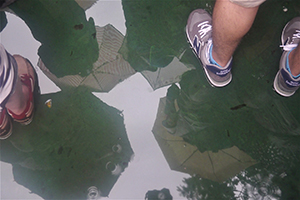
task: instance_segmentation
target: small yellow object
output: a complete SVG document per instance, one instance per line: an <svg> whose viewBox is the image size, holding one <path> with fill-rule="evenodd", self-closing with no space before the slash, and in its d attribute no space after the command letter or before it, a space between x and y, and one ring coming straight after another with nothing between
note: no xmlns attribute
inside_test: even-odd
<svg viewBox="0 0 300 200"><path fill-rule="evenodd" d="M45 103L49 109L50 108L52 107L52 99L48 99Z"/></svg>

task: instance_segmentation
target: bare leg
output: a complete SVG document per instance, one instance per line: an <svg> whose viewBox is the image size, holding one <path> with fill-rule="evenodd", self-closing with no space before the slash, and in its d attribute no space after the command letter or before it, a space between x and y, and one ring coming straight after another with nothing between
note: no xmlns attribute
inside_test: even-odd
<svg viewBox="0 0 300 200"><path fill-rule="evenodd" d="M300 74L300 45L298 45L298 47L292 51L289 55L289 64L291 72L293 76L296 76Z"/></svg>
<svg viewBox="0 0 300 200"><path fill-rule="evenodd" d="M212 18L213 24L213 44L212 55L215 61L219 64L224 67L228 63L239 43L243 36L248 32L252 25L259 7L247 8L238 5L233 3L228 0L217 0L214 9Z"/></svg>
<svg viewBox="0 0 300 200"><path fill-rule="evenodd" d="M21 82L20 78L19 78L21 74L29 74L34 77L34 73L33 70L27 60L23 58L24 57L17 55L12 56L14 57L17 63L18 67L18 78L15 86L15 90L13 94L11 95L6 104L6 108L7 108L17 115L21 114L25 109L29 98L29 88L23 84Z"/></svg>

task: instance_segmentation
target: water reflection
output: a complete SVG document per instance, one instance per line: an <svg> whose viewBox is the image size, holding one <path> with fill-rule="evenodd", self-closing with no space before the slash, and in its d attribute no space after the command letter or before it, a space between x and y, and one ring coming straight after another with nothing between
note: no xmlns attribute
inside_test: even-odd
<svg viewBox="0 0 300 200"><path fill-rule="evenodd" d="M88 187L88 191L87 200L97 199L100 198L101 194L102 193L98 191L97 187L93 186L89 188Z"/></svg>
<svg viewBox="0 0 300 200"><path fill-rule="evenodd" d="M157 117L153 130L154 135L171 169L174 170L190 174L190 175L197 174L204 178L219 182L222 182L233 176L252 165L256 164L255 160L235 146L225 149L220 149L212 151L201 151L194 145L192 145L181 137L174 135L174 132L170 132L170 129L164 127L162 121L167 116L163 113L166 107L165 98L161 99ZM175 128L177 134L188 127L183 124L176 124ZM212 143L206 138L201 138L202 142ZM206 134L200 131L199 130L198 134ZM184 128L180 127L184 125Z"/></svg>
<svg viewBox="0 0 300 200"><path fill-rule="evenodd" d="M120 51L120 52L135 70L141 72L149 82L154 90L156 89L179 81L181 76L184 72L194 68L195 66L186 63L185 60L189 60L190 56L190 51L183 32L183 27L185 27L186 20L185 15L191 8L191 6L202 6L207 7L203 1L196 2L182 1L141 1L123 0L122 2L127 29L125 39Z"/></svg>
<svg viewBox="0 0 300 200"><path fill-rule="evenodd" d="M299 164L298 154L300 149L295 141L299 141L299 109L298 102L299 94L291 99L279 97L272 89L272 84L277 68L280 51L274 38L280 38L280 30L289 19L299 14L299 10L293 9L299 7L299 3L275 1L262 5L258 14L255 24L241 44L235 56L234 80L230 86L221 89L209 87L201 70L192 70L183 74L180 86L172 85L168 90L164 108L159 108L157 122L154 126L154 132L155 138L159 135L155 130L160 126L160 131L164 133L164 141L159 143L171 169L178 170L174 166L175 159L183 161L177 161L181 171L191 174L192 178L186 178L178 189L185 198L193 199L292 199L299 195L297 171ZM245 153L247 165L235 168L232 164L227 171L225 169L223 179L217 179L217 166L222 165L225 158L224 152L233 148ZM216 167L213 167L214 177L210 176L208 171L203 174L203 169L211 166L213 162L213 153L219 154L220 158L215 162ZM191 171L191 166L186 165L189 159L193 159L199 152L207 154L209 158L205 160L198 158L191 162L195 169ZM243 162L243 156L232 155L225 153L236 160L240 166ZM186 159L181 158L186 150L180 150L188 147L190 152ZM288 6L289 13L281 11L283 5ZM173 150L170 141L179 145ZM175 158L169 159L172 151ZM274 12L269 13L270 6Z"/></svg>
<svg viewBox="0 0 300 200"><path fill-rule="evenodd" d="M299 191L298 187L299 183L299 177L297 172L297 168L292 167L291 169L286 172L280 173L271 172L267 170L261 164L251 167L246 170L235 177L229 180L219 183L208 180L195 175L190 178L184 179L182 185L177 189L181 194L188 199L298 199L299 195Z"/></svg>
<svg viewBox="0 0 300 200"><path fill-rule="evenodd" d="M204 8L211 12L213 1L183 1L179 0L165 1L135 1L123 0L127 31L125 38L113 26L95 27L92 20L70 21L72 34L56 35L57 27L45 25L46 18L40 18L37 28L32 23L36 10L43 16L45 10L38 10L39 1L32 1L33 8L21 1L14 8L31 27L34 35L44 44L52 46L45 50L41 47L39 54L41 58L39 66L63 91L59 93L40 96L36 117L32 125L26 128L15 125L15 133L9 140L1 142L1 161L12 163L15 180L45 199L79 199L95 199L108 195L122 172L127 168L133 154L124 126L122 113L95 98L89 91L109 91L118 83L138 71L146 77L154 89L169 84L180 81L179 87L173 83L166 95L161 101L153 133L171 169L191 175L178 184L178 192L186 199L297 199L299 195L299 124L299 93L288 99L277 96L271 87L281 53L278 47L281 29L289 19L299 14L299 3L295 1L274 1L263 4L252 29L242 42L235 56L232 83L224 89L211 88L206 81L202 70L187 44L184 33L187 16L194 8ZM59 1L65 12L69 11L79 12L73 3L66 4L70 1ZM80 52L80 56L59 45L66 44L64 40ZM147 192L149 200L152 193L158 196L160 190ZM51 27L55 29L54 38L44 38L54 32ZM65 50L69 54L53 52L53 50ZM52 106L47 106L43 103L52 99ZM60 24L61 17L50 24ZM285 12L281 11L283 7L289 9ZM59 11L52 9L53 14ZM82 40L84 44L78 45ZM101 80L112 81L108 83Z"/></svg>
<svg viewBox="0 0 300 200"><path fill-rule="evenodd" d="M94 62L97 61L99 51L96 39L96 32L93 19L86 20L85 13L83 9L74 1L58 1L54 2L50 0L32 0L28 2L17 1L9 7L14 13L24 21L30 29L34 38L40 42L41 46L39 47L38 54L46 65L50 68L53 73L60 77L66 75L82 74L84 76L88 74L92 67Z"/></svg>
<svg viewBox="0 0 300 200"><path fill-rule="evenodd" d="M221 89L215 93L210 87L206 87L201 81L202 71L193 70L184 74L180 86L172 85L169 89L166 97L161 100L153 132L171 169L181 171L191 175L193 177L184 179L183 184L177 188L185 198L192 199L268 199L272 198L279 199L295 198L300 193L297 188L298 180L297 169L299 165L299 142L300 138L297 132L299 115L291 112L297 107L297 101L291 101L268 94L263 94L263 100L254 107L249 106L257 99L237 102L239 95L229 90L225 92L232 94L227 97ZM264 120L257 120L260 115L264 115ZM272 122L276 127L270 125L267 121ZM203 155L207 156L206 160Z"/></svg>
<svg viewBox="0 0 300 200"><path fill-rule="evenodd" d="M96 39L98 44L99 50L99 56L97 60L93 65L91 71L85 76L81 74L67 75L60 77L53 72L52 71L52 65L48 66L43 63L43 58L39 60L38 64L39 68L43 71L48 78L49 78L57 85L61 88L68 87L73 87L84 86L95 92L108 92L118 84L135 73L136 72L130 65L122 56L118 51L123 43L124 37L116 28L109 24L103 27L96 26Z"/></svg>
<svg viewBox="0 0 300 200"><path fill-rule="evenodd" d="M112 64L113 48L108 48L111 52L104 48L99 49L99 45L103 47L102 39L108 42L120 37L119 43L114 42L112 46L122 45L122 35L109 26L104 30L95 26L92 17L87 22L84 12L75 1L42 1L34 0L28 2L18 1L10 7L19 17L23 19L31 30L33 35L41 44L38 53L41 59L40 66L48 75L60 80L56 77L72 77L70 82L76 82L76 78L88 77L78 81L82 84L62 84L58 81L56 82L63 90L57 94L42 95L36 103L36 112L34 121L28 126L24 127L14 123L14 134L8 139L1 142L1 161L11 163L13 167L14 180L38 195L45 199L75 199L98 198L108 195L121 174L127 167L133 154L124 125L122 113L118 110L107 105L91 94L90 89L106 91L110 90L120 80L119 76L113 84L106 81L97 81L101 79L111 80L111 77L101 78L101 72L109 74L107 70L113 71L112 65L103 66L109 60ZM91 75L95 79L88 81L91 70L96 71ZM116 63L127 63L115 57ZM111 38L106 38L111 29ZM101 68L100 72L93 69ZM135 70L128 70L132 74ZM81 85L85 87L77 87Z"/></svg>
<svg viewBox="0 0 300 200"><path fill-rule="evenodd" d="M13 172L15 181L45 199L85 199L91 186L97 187L100 196L107 196L121 174L127 167L133 153L129 142L127 136L124 123L120 111L107 105L91 94L84 88L78 88L71 90L65 90L56 94L42 95L38 104L35 119L30 126L21 126L15 123L14 126L14 134L8 139L1 142L1 161L13 164ZM48 107L43 103L50 98L52 99L52 108Z"/></svg>
<svg viewBox="0 0 300 200"><path fill-rule="evenodd" d="M172 200L173 198L171 194L170 193L169 189L164 188L160 190L152 190L147 192L145 196L145 200Z"/></svg>

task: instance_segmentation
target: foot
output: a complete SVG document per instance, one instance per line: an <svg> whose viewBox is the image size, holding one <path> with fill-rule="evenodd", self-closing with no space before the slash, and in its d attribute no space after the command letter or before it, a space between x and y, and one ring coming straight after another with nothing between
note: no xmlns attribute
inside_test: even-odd
<svg viewBox="0 0 300 200"><path fill-rule="evenodd" d="M18 65L18 74L21 84L21 92L22 90L24 100L22 105L20 107L16 107L13 109L7 109L9 115L16 121L24 125L28 125L32 121L33 117L34 100L33 95L36 83L36 75L34 69L29 61L24 58L23 57L18 55L14 55L14 57Z"/></svg>
<svg viewBox="0 0 300 200"><path fill-rule="evenodd" d="M284 50L279 64L279 70L276 75L273 85L276 92L281 95L287 97L289 97L293 95L299 87L300 85L300 75L294 76L291 72L289 65L289 55L291 51L295 49L298 45L300 41L300 17L296 17L286 24L286 25L283 30L281 38L283 50Z"/></svg>
<svg viewBox="0 0 300 200"><path fill-rule="evenodd" d="M12 123L10 118L7 114L6 109L3 109L0 113L0 139L7 139L12 133Z"/></svg>
<svg viewBox="0 0 300 200"><path fill-rule="evenodd" d="M210 15L206 11L201 9L197 9L192 12L189 17L186 28L186 34L189 42L197 57L202 64L207 78L209 82L212 86L219 87L223 87L229 84L232 78L231 71L231 64L232 58L225 67L222 67L213 61L211 54L212 40L212 20Z"/></svg>

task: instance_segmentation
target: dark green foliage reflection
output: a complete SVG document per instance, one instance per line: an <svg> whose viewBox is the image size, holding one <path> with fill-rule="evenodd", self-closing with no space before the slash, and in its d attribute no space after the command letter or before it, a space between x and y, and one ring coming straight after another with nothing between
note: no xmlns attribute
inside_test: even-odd
<svg viewBox="0 0 300 200"><path fill-rule="evenodd" d="M280 46L280 37L282 29L287 22L293 18L300 15L299 9L300 5L298 1L287 1L276 0L268 1L261 6L253 26L241 43L234 56L233 66L233 81L229 85L222 89L210 87L206 80L200 65L192 60L185 62L200 68L185 73L180 84L180 89L174 85L169 88L165 113L169 116L163 125L170 130L181 130L182 132L172 132L176 135L180 135L187 142L197 147L200 152L211 151L215 152L235 146L245 152L259 163L240 173L235 177L221 183L217 183L200 177L196 175L184 180L182 185L178 189L185 198L193 199L297 199L299 195L299 176L297 171L299 167L300 117L300 110L299 103L300 93L296 93L292 98L285 98L278 95L272 89L273 79L278 69L278 65L281 54ZM184 131L177 126L181 125L184 120ZM193 8L207 8L205 6ZM177 103L179 110L175 109ZM287 12L282 9L287 7Z"/></svg>
<svg viewBox="0 0 300 200"><path fill-rule="evenodd" d="M186 24L186 20L190 12L195 8L206 8L211 9L213 1L196 1L174 0L155 1L143 0L138 1L132 0L123 0L122 2L126 23L127 32L125 38L125 42L123 46L120 50L120 52L128 61L134 69L138 71L147 70L155 71L158 67L164 67L170 63L175 56L179 57L188 46L184 33L184 29Z"/></svg>
<svg viewBox="0 0 300 200"><path fill-rule="evenodd" d="M69 75L79 74L83 76L86 76L92 68L92 64L97 60L99 53L98 45L96 39L95 40L96 32L94 22L91 17L87 22L84 10L73 0L60 0L56 1L48 0L32 0L28 1L18 1L10 6L10 7L19 17L23 19L30 29L35 39L42 43L38 51L38 54L46 66L58 77Z"/></svg>
<svg viewBox="0 0 300 200"><path fill-rule="evenodd" d="M14 132L12 136L6 140L1 141L1 161L7 162L13 164L13 172L15 181L20 184L28 188L34 193L45 199L87 199L88 190L92 185L98 189L102 196L107 196L120 175L128 165L133 153L127 137L122 115L118 110L107 105L90 93L87 89L82 88L78 88L73 90L65 90L59 93L46 95L41 95L34 120L30 125L25 127L14 123ZM49 108L43 103L48 99L52 98L52 107Z"/></svg>

